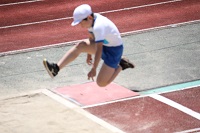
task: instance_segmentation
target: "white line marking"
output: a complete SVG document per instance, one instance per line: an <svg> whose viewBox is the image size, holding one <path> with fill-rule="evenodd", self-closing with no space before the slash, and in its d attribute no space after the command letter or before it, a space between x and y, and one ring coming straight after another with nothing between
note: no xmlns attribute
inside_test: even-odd
<svg viewBox="0 0 200 133"><path fill-rule="evenodd" d="M184 130L186 131L174 132L177 133L192 133L198 131L200 131L200 128L193 128L195 129Z"/></svg>
<svg viewBox="0 0 200 133"><path fill-rule="evenodd" d="M48 90L43 90L42 93L48 96L53 99L62 104L68 108L69 108L78 113L79 113L84 116L88 118L98 124L113 132L118 133L126 133L121 130L115 127L99 118L95 116L84 110L77 105L73 104L75 103L70 102L67 100Z"/></svg>
<svg viewBox="0 0 200 133"><path fill-rule="evenodd" d="M0 52L0 57L3 56L17 54L28 52L36 51L38 50L42 50L50 48L61 47L74 45L76 43L82 41L80 40L75 40L77 41L64 42L55 44L51 44L44 46L30 48L18 50L16 50L5 52ZM139 30L127 32L121 33L122 37L130 35L142 33L154 30L160 30L166 28L172 27L172 24L168 25L162 26L150 28ZM175 24L177 28L178 27L184 25L199 23L200 21L200 20L193 20L195 21L190 21L186 22L173 24L174 26Z"/></svg>
<svg viewBox="0 0 200 133"><path fill-rule="evenodd" d="M101 106L114 103L126 101L140 98L148 97L148 95L140 95L142 96L138 95L140 96L134 96L126 98L115 100L101 103L89 105L81 107L82 108L84 109L89 108L100 106Z"/></svg>
<svg viewBox="0 0 200 133"><path fill-rule="evenodd" d="M120 9L108 11L100 12L100 14L102 14L116 12L129 10L142 8L154 6L166 4L178 2L183 1L181 0L174 0L170 1L162 2L157 3L144 5L132 7Z"/></svg>
<svg viewBox="0 0 200 133"><path fill-rule="evenodd" d="M145 32L154 30L158 30L167 28L172 27L172 28L179 27L185 25L199 23L200 21L200 19L198 20L189 21L185 22L172 24L161 26L150 28L149 28L138 30L127 32L121 33L122 36L124 36L136 34Z"/></svg>
<svg viewBox="0 0 200 133"><path fill-rule="evenodd" d="M103 14L109 13L122 11L135 9L149 7L159 5L171 3L183 1L181 0L173 0L171 1L163 2L151 4L138 6L126 8L114 10L107 11L101 12L98 13ZM0 29L12 28L16 27L25 26L37 24L52 22L56 21L67 20L74 18L72 17L64 17L66 18L61 18L49 20L34 22L21 24L6 26L0 27Z"/></svg>
<svg viewBox="0 0 200 133"><path fill-rule="evenodd" d="M73 45L78 42L82 40L76 40L78 41L62 42L64 43L51 44L44 46L42 46L30 48L18 50L15 50L6 52L2 52L0 53L0 57L3 56L17 54L22 53L35 51L40 50L48 49L49 48L53 48L60 47L69 46Z"/></svg>
<svg viewBox="0 0 200 133"><path fill-rule="evenodd" d="M149 96L155 99L168 105L175 108L176 109L180 110L181 111L199 120L200 120L200 114L199 113L192 110L182 105L167 98L157 94L153 94L149 95Z"/></svg>
<svg viewBox="0 0 200 133"><path fill-rule="evenodd" d="M38 24L52 22L64 20L71 19L74 17L68 17L66 18L62 18L49 20L34 22L21 24L6 26L0 27L0 29L14 28L17 27L26 26Z"/></svg>
<svg viewBox="0 0 200 133"><path fill-rule="evenodd" d="M95 104L91 105L84 106L81 108L85 109L83 108L88 108L100 106L114 103L119 102L123 102L124 101L136 99L141 98L147 97L153 94L145 94L147 95L142 95L130 97L117 100L110 101L102 103ZM174 92L181 91L193 88L200 86L200 85L196 85L194 86L193 86L182 88L178 90L171 91L160 93L158 94L170 93ZM140 94L139 91L138 93Z"/></svg>
<svg viewBox="0 0 200 133"><path fill-rule="evenodd" d="M65 99L66 99L75 104L81 107L82 105L83 107L83 105L73 98L67 95L65 95L55 91L53 91L53 92L62 97Z"/></svg>
<svg viewBox="0 0 200 133"><path fill-rule="evenodd" d="M36 2L40 1L44 1L42 0L31 0L33 1L28 1L20 2L12 3L4 4L0 4L0 7L7 6L15 5L24 4Z"/></svg>

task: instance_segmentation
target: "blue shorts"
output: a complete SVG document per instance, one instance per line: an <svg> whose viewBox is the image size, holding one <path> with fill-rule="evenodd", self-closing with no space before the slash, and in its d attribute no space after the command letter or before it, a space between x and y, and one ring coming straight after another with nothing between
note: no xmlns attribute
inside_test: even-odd
<svg viewBox="0 0 200 133"><path fill-rule="evenodd" d="M115 69L118 68L119 62L120 64L121 57L123 53L123 45L119 45L121 46L111 47L109 47L103 46L102 57L102 58L104 61L104 63L110 67L115 68Z"/></svg>

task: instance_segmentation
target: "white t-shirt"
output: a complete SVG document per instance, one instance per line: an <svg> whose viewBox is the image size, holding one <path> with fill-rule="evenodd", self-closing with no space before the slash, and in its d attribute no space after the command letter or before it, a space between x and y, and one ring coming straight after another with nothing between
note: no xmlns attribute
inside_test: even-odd
<svg viewBox="0 0 200 133"><path fill-rule="evenodd" d="M95 40L96 43L101 42L103 42L103 45L108 47L119 46L123 44L121 36L118 29L114 23L107 18L97 13L94 13L94 17L95 19L93 27L89 28L88 30L89 32L94 34Z"/></svg>

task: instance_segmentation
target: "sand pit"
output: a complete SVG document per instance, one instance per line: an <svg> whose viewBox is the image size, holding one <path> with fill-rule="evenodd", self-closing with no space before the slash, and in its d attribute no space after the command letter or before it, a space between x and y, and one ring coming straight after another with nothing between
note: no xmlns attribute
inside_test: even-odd
<svg viewBox="0 0 200 133"><path fill-rule="evenodd" d="M42 93L36 93L34 94L24 95L10 98L0 99L0 129L1 133L111 133L112 131L88 118L81 114L61 104L47 96Z"/></svg>

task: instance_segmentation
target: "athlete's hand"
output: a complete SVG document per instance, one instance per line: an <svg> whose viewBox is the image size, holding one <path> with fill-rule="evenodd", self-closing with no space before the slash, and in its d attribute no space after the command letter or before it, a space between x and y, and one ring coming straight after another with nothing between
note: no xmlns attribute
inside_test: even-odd
<svg viewBox="0 0 200 133"><path fill-rule="evenodd" d="M86 62L88 65L92 65L92 57L89 53L87 56Z"/></svg>
<svg viewBox="0 0 200 133"><path fill-rule="evenodd" d="M90 80L90 77L94 82L94 78L96 75L96 69L92 68L90 72L88 74L88 80Z"/></svg>

